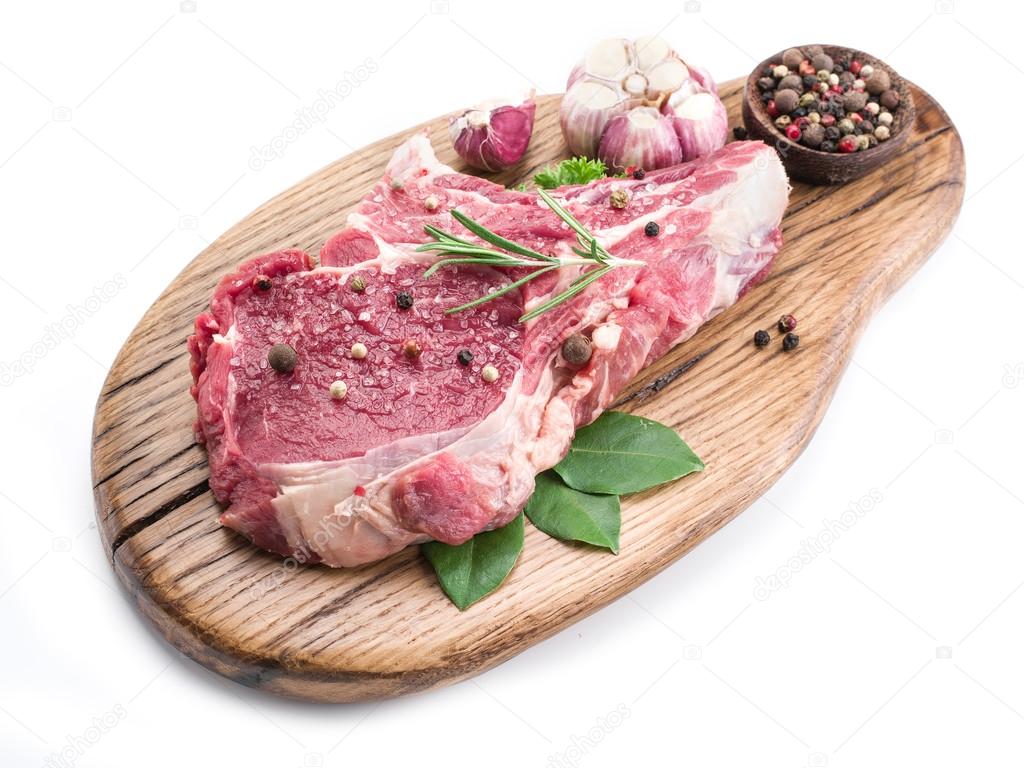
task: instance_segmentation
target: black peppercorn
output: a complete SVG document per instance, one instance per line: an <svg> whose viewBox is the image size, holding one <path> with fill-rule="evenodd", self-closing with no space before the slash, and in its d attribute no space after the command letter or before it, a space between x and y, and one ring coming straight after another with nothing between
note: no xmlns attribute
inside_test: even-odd
<svg viewBox="0 0 1024 768"><path fill-rule="evenodd" d="M636 180L642 180L645 176L645 170L641 167L637 167L632 173L632 177Z"/></svg>
<svg viewBox="0 0 1024 768"><path fill-rule="evenodd" d="M267 276L259 273L254 280L254 283L257 288L262 291L268 291L271 289L272 285L271 279Z"/></svg>
<svg viewBox="0 0 1024 768"><path fill-rule="evenodd" d="M763 92L772 90L775 88L776 82L773 78L769 77L761 77L757 82L758 88Z"/></svg>
<svg viewBox="0 0 1024 768"><path fill-rule="evenodd" d="M840 138L841 132L837 126L833 125L829 126L825 129L825 137L827 140L834 141L838 140Z"/></svg>
<svg viewBox="0 0 1024 768"><path fill-rule="evenodd" d="M770 342L770 336L768 332L764 330L757 330L754 335L753 340L756 347L761 348L766 347Z"/></svg>
<svg viewBox="0 0 1024 768"><path fill-rule="evenodd" d="M805 88L809 90L814 88L819 82L816 75L807 75L803 77L803 84Z"/></svg>
<svg viewBox="0 0 1024 768"><path fill-rule="evenodd" d="M791 115L795 118L803 117L807 115L807 110L803 107L798 107L792 111Z"/></svg>
<svg viewBox="0 0 1024 768"><path fill-rule="evenodd" d="M783 349L788 352L796 348L799 344L799 336L796 334L791 332L786 334L783 340Z"/></svg>
<svg viewBox="0 0 1024 768"><path fill-rule="evenodd" d="M464 366L468 366L472 361L474 356L472 352L468 349L463 349L458 352L457 356L457 360L460 365Z"/></svg>
<svg viewBox="0 0 1024 768"><path fill-rule="evenodd" d="M280 373L290 373L295 368L297 355L295 351L290 345L282 343L272 345L268 353L268 361L271 367L276 371Z"/></svg>
<svg viewBox="0 0 1024 768"><path fill-rule="evenodd" d="M733 134L735 139L740 140L745 140L748 135L746 128L743 126L737 126L733 128Z"/></svg>
<svg viewBox="0 0 1024 768"><path fill-rule="evenodd" d="M836 148L836 143L830 140L826 140L821 143L819 148L821 151L828 152L834 152Z"/></svg>
<svg viewBox="0 0 1024 768"><path fill-rule="evenodd" d="M771 92L765 92L761 94L761 98L762 102L766 103L772 101L774 94Z"/></svg>
<svg viewBox="0 0 1024 768"><path fill-rule="evenodd" d="M414 300L412 294L406 291L401 291L396 294L396 304L399 309L405 310L411 308Z"/></svg>
<svg viewBox="0 0 1024 768"><path fill-rule="evenodd" d="M660 227L658 223L653 221L649 221L651 222L647 222L644 228L644 234L649 237L654 237L658 235L660 231Z"/></svg>

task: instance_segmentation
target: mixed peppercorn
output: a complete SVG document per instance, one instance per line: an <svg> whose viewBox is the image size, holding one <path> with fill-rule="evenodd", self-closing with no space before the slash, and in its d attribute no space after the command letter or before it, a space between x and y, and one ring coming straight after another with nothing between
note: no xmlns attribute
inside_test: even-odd
<svg viewBox="0 0 1024 768"><path fill-rule="evenodd" d="M799 336L792 332L796 327L797 321L794 315L790 314L785 314L778 321L777 326L780 332L785 334L783 338L782 347L784 351L788 352L796 349L799 344ZM756 331L753 337L753 342L756 348L765 348L771 341L771 335L765 330L761 329Z"/></svg>
<svg viewBox="0 0 1024 768"><path fill-rule="evenodd" d="M893 88L891 75L882 68L863 63L848 55L834 61L820 46L811 46L805 49L790 48L783 53L781 62L767 66L757 82L761 100L777 129L791 141L819 151L849 153L866 150L888 140L895 130L896 111L900 103L900 92Z"/></svg>
<svg viewBox="0 0 1024 768"><path fill-rule="evenodd" d="M267 362L272 369L279 374L291 374L296 367L298 355L294 347L284 343L275 343L267 350ZM422 348L418 340L410 337L401 343L401 352L407 359L415 361L422 355ZM568 355L570 362L585 362L584 358L589 359L589 340L581 336L574 340L579 348L575 352ZM348 393L348 384L343 380L335 380L328 387L330 395L335 400L344 400ZM414 298L410 291L399 291L394 294L397 309L404 311L408 310L414 305ZM363 342L354 342L348 352L353 360L365 360L370 352L368 348ZM500 376L500 371L493 365L483 365L479 377L486 383L494 383ZM273 285L271 279L265 275L259 274L252 279L253 288L260 291L269 291ZM462 348L456 355L457 363L464 367L470 366L475 356L469 348ZM348 283L348 289L361 294L368 285L362 275L356 275ZM585 343L585 353L581 344Z"/></svg>

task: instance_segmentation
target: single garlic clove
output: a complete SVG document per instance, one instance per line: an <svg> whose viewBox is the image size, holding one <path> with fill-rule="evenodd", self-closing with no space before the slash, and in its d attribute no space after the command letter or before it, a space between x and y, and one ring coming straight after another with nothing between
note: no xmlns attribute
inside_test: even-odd
<svg viewBox="0 0 1024 768"><path fill-rule="evenodd" d="M666 59L647 70L647 94L650 99L657 99L661 94L675 92L684 85L690 78L689 70L683 62L677 59Z"/></svg>
<svg viewBox="0 0 1024 768"><path fill-rule="evenodd" d="M592 47L587 53L584 59L583 68L590 75L595 77L613 80L619 79L622 75L631 65L628 41L621 38L610 38L601 41Z"/></svg>
<svg viewBox="0 0 1024 768"><path fill-rule="evenodd" d="M585 156L591 158L596 157L599 143L606 126L613 117L626 111L629 107L628 98L618 90L600 80L582 79L571 86L562 101L560 109L560 123L570 151L574 155Z"/></svg>
<svg viewBox="0 0 1024 768"><path fill-rule="evenodd" d="M693 80L699 85L701 89L710 93L717 97L718 93L717 85L709 71L704 68L698 67L690 67L690 74Z"/></svg>
<svg viewBox="0 0 1024 768"><path fill-rule="evenodd" d="M468 165L481 170L495 172L514 166L521 160L529 144L533 128L535 113L535 104L532 92L520 105L502 99L483 103L449 120L449 132L455 151Z"/></svg>
<svg viewBox="0 0 1024 768"><path fill-rule="evenodd" d="M610 120L601 139L597 155L608 167L620 172L630 166L645 168L660 168L679 163L681 159L680 143L675 131L672 118L662 114L652 107L639 107Z"/></svg>
<svg viewBox="0 0 1024 768"><path fill-rule="evenodd" d="M674 54L670 46L663 38L652 36L641 36L634 41L636 66L641 70L650 70L656 65Z"/></svg>
<svg viewBox="0 0 1024 768"><path fill-rule="evenodd" d="M709 154L723 146L727 141L728 123L726 111L723 104L713 93L700 92L691 95L680 103L675 105L666 105L666 109L674 128L683 161L687 161Z"/></svg>

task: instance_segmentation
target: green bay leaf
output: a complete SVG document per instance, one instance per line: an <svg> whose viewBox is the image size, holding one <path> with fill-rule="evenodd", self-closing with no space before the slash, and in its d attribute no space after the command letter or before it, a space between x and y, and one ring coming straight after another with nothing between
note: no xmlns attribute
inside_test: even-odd
<svg viewBox="0 0 1024 768"><path fill-rule="evenodd" d="M614 554L619 551L620 508L618 496L612 495L598 495L582 492L568 487L554 471L548 470L537 476L535 490L525 508L526 514L534 525L545 533L558 539L579 541L610 549Z"/></svg>
<svg viewBox="0 0 1024 768"><path fill-rule="evenodd" d="M569 487L588 493L617 494L635 493L703 469L703 462L672 429L651 420L625 413L608 411L591 424L578 430L567 455L554 469Z"/></svg>
<svg viewBox="0 0 1024 768"><path fill-rule="evenodd" d="M421 550L436 572L441 588L461 611L493 591L501 584L513 567L522 549L524 537L524 520L521 512L516 518L502 528L480 533L462 544L455 546L435 541L422 544Z"/></svg>

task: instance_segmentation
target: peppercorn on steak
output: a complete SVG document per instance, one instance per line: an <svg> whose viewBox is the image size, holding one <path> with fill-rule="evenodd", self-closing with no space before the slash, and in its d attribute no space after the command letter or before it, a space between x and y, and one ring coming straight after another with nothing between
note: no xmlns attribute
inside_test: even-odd
<svg viewBox="0 0 1024 768"><path fill-rule="evenodd" d="M442 256L416 248L430 240L425 225L479 243L452 215L454 209L503 237L539 253L572 259L578 234L534 193L513 191L440 164L422 133L398 148L382 179L320 251L319 267L301 250L284 250L253 258L222 279L189 340L198 415L195 434L207 446L212 491L225 507L220 520L264 548L309 563L354 567L430 539L456 544L513 520L533 492L535 475L557 463L567 451L576 427L592 422L636 374L765 277L782 242L779 227L788 196L787 178L775 152L760 142L733 142L703 159L647 173L643 179L612 178L552 191L552 196L617 259L630 262L525 323L519 319L563 294L586 267L573 265L551 270L510 291L522 270L456 263L423 275ZM444 311L502 290L500 297L458 313Z"/></svg>

